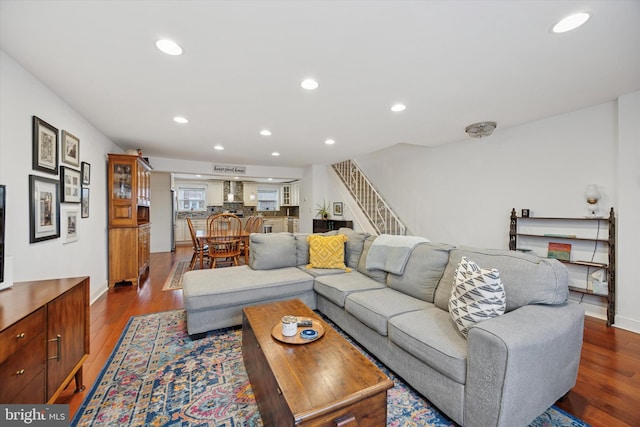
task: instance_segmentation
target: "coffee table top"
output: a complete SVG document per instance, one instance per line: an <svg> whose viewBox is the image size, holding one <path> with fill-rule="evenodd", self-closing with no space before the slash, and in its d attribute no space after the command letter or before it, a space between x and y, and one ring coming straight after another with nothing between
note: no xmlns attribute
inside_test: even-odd
<svg viewBox="0 0 640 427"><path fill-rule="evenodd" d="M296 419L300 421L346 406L393 387L393 382L373 363L303 303L297 299L243 308L244 314L247 319L283 395ZM325 327L324 337L304 345L287 344L274 339L271 334L274 325L280 322L282 316L287 314L316 319Z"/></svg>

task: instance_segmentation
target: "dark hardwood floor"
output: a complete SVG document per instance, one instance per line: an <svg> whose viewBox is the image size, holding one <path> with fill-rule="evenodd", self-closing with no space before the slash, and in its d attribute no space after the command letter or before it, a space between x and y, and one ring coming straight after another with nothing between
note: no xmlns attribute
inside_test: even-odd
<svg viewBox="0 0 640 427"><path fill-rule="evenodd" d="M640 426L640 335L614 328L607 328L604 321L587 317L585 323L584 342L577 384L565 399L556 405L595 427ZM86 391L73 394L74 381L55 403L66 403L70 405L71 415L75 414L83 399L101 371L130 317L137 315L183 308L182 291L160 291L175 262L189 260L191 256L191 247L179 247L176 253L152 253L149 278L138 289L132 286L111 289L91 306L90 356L84 365L84 380Z"/></svg>

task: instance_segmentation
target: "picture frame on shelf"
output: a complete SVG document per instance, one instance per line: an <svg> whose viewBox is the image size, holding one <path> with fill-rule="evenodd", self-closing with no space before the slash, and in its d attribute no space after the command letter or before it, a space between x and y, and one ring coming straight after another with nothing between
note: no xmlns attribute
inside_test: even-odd
<svg viewBox="0 0 640 427"><path fill-rule="evenodd" d="M89 188L84 188L83 186L82 190L81 203L81 218L88 218L89 216L89 208L90 192Z"/></svg>
<svg viewBox="0 0 640 427"><path fill-rule="evenodd" d="M85 162L81 162L82 186L83 185L90 185L91 166L89 163Z"/></svg>
<svg viewBox="0 0 640 427"><path fill-rule="evenodd" d="M61 202L66 203L81 203L81 175L80 171L63 166L60 166L60 179L62 191L61 198Z"/></svg>
<svg viewBox="0 0 640 427"><path fill-rule="evenodd" d="M78 220L80 217L80 209L77 207L64 207L62 210L62 243L64 244L74 242L78 240Z"/></svg>
<svg viewBox="0 0 640 427"><path fill-rule="evenodd" d="M530 214L530 210L528 209L523 209L522 208L521 213L522 218L529 218Z"/></svg>
<svg viewBox="0 0 640 427"><path fill-rule="evenodd" d="M60 237L60 207L59 192L60 182L55 179L42 177L35 175L29 175L29 193L30 243L35 243L51 239L55 239Z"/></svg>
<svg viewBox="0 0 640 427"><path fill-rule="evenodd" d="M65 130L62 130L62 162L70 165L76 167L80 167L80 163L79 148L80 142L78 138L72 134Z"/></svg>
<svg viewBox="0 0 640 427"><path fill-rule="evenodd" d="M58 175L58 129L36 116L33 116L32 157L32 168L35 170L55 175Z"/></svg>
<svg viewBox="0 0 640 427"><path fill-rule="evenodd" d="M333 215L338 216L343 216L343 202L333 202Z"/></svg>

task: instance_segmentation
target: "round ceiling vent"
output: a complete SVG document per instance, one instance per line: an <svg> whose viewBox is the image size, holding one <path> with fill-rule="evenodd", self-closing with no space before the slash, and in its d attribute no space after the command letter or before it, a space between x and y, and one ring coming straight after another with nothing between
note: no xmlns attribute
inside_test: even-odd
<svg viewBox="0 0 640 427"><path fill-rule="evenodd" d="M475 138L479 138L491 135L497 126L496 122L492 122L481 122L472 124L467 126L465 130L469 136Z"/></svg>

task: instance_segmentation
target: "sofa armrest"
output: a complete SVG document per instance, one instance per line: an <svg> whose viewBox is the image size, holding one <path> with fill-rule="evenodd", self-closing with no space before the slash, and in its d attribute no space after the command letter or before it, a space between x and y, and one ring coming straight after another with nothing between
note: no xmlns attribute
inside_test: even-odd
<svg viewBox="0 0 640 427"><path fill-rule="evenodd" d="M552 405L575 385L582 347L584 320L584 308L578 304L572 302L562 305L527 305L498 317L480 323L470 329L468 336L468 370L465 391L464 424L470 426L526 425Z"/></svg>

